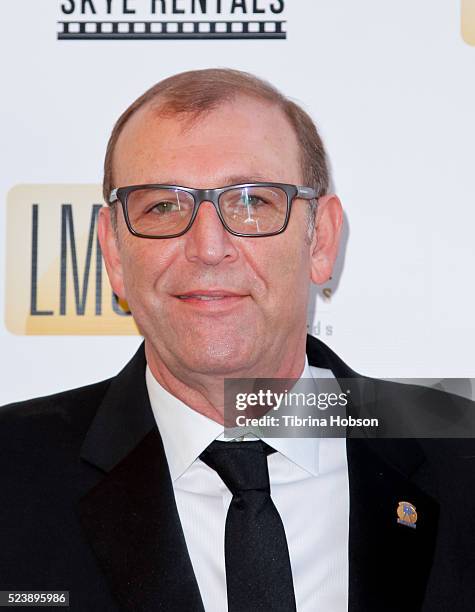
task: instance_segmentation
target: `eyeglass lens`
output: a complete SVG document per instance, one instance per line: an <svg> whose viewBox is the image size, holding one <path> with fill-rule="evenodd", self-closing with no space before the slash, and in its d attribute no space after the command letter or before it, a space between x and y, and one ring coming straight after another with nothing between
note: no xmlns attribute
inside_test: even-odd
<svg viewBox="0 0 475 612"><path fill-rule="evenodd" d="M226 190L219 196L219 206L226 225L234 232L249 234L273 233L280 230L284 226L287 210L287 193L280 188L271 186L252 186ZM130 224L137 233L150 236L165 236L179 233L187 227L192 216L194 205L194 198L192 194L184 190L173 188L145 188L132 191L128 196L127 205Z"/></svg>

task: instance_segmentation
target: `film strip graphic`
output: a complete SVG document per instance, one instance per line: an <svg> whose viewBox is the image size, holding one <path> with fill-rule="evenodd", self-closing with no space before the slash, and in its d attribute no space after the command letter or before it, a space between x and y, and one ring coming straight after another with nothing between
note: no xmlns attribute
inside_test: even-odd
<svg viewBox="0 0 475 612"><path fill-rule="evenodd" d="M59 30L57 36L58 40L122 40L193 39L285 39L287 34L284 28L286 21L58 21Z"/></svg>

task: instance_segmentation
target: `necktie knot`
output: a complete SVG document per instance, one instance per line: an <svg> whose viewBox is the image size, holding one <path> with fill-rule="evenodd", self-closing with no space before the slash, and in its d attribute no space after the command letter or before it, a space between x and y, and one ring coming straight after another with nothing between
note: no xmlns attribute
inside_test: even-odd
<svg viewBox="0 0 475 612"><path fill-rule="evenodd" d="M270 488L267 461L267 455L275 451L266 444L260 440L249 442L228 442L214 441L199 457L211 468L215 470L233 495L246 491L261 491L270 495Z"/></svg>

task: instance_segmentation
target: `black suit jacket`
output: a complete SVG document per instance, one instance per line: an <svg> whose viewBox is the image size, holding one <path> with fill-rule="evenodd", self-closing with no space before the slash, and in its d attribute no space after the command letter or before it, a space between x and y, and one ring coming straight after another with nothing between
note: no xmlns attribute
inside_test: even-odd
<svg viewBox="0 0 475 612"><path fill-rule="evenodd" d="M143 346L117 377L83 388L4 407L0 413L0 590L70 590L70 609L79 612L116 612L201 611L203 606L181 528L163 446L151 410L145 384L145 359ZM349 438L347 442L350 494L349 555L349 611L354 612L467 612L475 610L475 449L471 440L373 440ZM338 379L355 375L326 345L308 336L307 353L311 365L331 369ZM416 530L397 523L396 507L401 499L415 504L418 515Z"/></svg>

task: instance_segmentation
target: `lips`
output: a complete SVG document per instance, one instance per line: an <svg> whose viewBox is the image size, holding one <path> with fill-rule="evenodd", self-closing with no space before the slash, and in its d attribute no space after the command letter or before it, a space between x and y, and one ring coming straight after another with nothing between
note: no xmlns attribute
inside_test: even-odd
<svg viewBox="0 0 475 612"><path fill-rule="evenodd" d="M178 298L183 300L192 299L197 299L205 301L218 300L224 299L225 296L219 296L199 295L191 295L187 296L178 296Z"/></svg>
<svg viewBox="0 0 475 612"><path fill-rule="evenodd" d="M176 297L182 300L192 300L211 301L222 300L228 298L233 298L244 297L244 294L241 294L234 292L226 290L202 290L198 289L181 294L177 294Z"/></svg>

